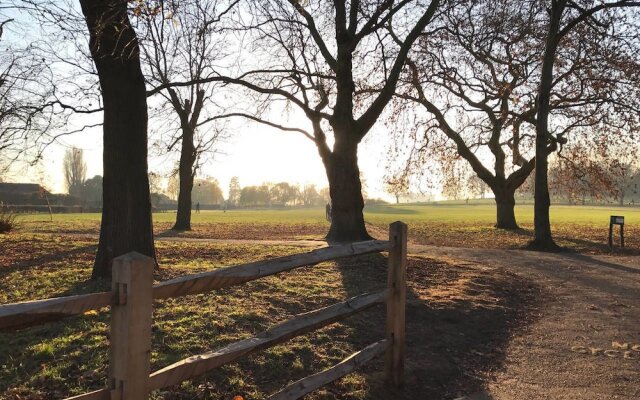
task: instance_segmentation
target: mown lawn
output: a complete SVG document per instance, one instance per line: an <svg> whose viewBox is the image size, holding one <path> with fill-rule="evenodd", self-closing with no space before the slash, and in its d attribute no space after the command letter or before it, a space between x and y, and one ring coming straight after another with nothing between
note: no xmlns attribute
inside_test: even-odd
<svg viewBox="0 0 640 400"><path fill-rule="evenodd" d="M428 205L424 206L406 205L380 206L371 209L365 216L368 221L382 228L394 220L400 219L409 224L411 239L417 243L459 247L500 248L515 248L524 247L533 237L533 205L515 206L516 218L521 229L513 231L503 230L494 228L495 218L495 208L490 204L469 205L444 203L439 205ZM551 209L551 217L552 231L558 244L572 250L589 253L606 253L610 251L607 241L610 215L625 215L625 253L640 254L640 207L622 207L564 206L555 205ZM619 243L617 227L614 233L615 243ZM616 253L621 251L615 248Z"/></svg>
<svg viewBox="0 0 640 400"><path fill-rule="evenodd" d="M481 203L473 203L469 205L446 202L434 205L404 205L370 206L365 209L365 220L376 226L374 236L383 236L388 224L399 219L409 224L411 240L418 243L460 247L515 248L526 246L533 236L533 209L531 205L516 206L516 217L522 229L514 231L495 229L495 207L485 200ZM156 235L162 236L180 236L193 238L275 240L322 239L328 228L328 223L324 218L324 208L296 208L290 209L208 211L193 215L193 231L178 233L170 231L176 213L157 213L153 216ZM607 243L609 215L622 215L626 217L625 236L627 249L625 253L640 253L640 207L625 207L553 206L551 210L552 230L559 244L573 250L590 253L609 253ZM51 223L47 214L21 216L19 232L59 234L63 233L84 234L98 234L100 214L66 214L54 215Z"/></svg>

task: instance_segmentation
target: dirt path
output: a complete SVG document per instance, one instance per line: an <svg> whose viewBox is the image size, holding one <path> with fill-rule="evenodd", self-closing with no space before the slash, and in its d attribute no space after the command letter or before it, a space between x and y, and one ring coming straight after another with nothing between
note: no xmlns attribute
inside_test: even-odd
<svg viewBox="0 0 640 400"><path fill-rule="evenodd" d="M517 250L442 248L412 245L409 252L442 260L460 260L503 268L531 280L543 288L545 297L538 320L508 345L503 371L496 371L493 382L487 382L487 392L468 397L475 399L640 399L640 257L590 256L569 253L549 254Z"/></svg>

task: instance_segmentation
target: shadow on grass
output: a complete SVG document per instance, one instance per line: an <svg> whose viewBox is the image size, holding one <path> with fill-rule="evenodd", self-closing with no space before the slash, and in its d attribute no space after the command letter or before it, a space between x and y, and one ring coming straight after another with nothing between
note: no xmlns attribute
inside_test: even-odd
<svg viewBox="0 0 640 400"><path fill-rule="evenodd" d="M37 267L43 264L50 262L63 260L89 252L97 252L98 244L92 244L67 250L63 250L55 249L54 252L40 255L36 257L25 260L12 263L0 269L4 273L12 272L18 269L24 268Z"/></svg>

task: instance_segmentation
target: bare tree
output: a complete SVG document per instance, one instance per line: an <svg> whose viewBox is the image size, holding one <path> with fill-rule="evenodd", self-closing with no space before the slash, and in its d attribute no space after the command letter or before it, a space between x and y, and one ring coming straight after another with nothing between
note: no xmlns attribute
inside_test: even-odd
<svg viewBox="0 0 640 400"><path fill-rule="evenodd" d="M421 38L410 58L406 85L399 90L398 96L410 103L400 102L400 109L417 114L419 129L409 130L419 144L411 156L421 161L417 163L418 168L426 162L437 161L445 171L455 171L459 159L463 159L480 179L493 191L496 204L496 228L517 229L514 210L515 200L514 193L534 168L535 162L531 154L532 128L528 121L534 107L530 80L538 67L536 46L541 42L536 35L536 17L542 8L529 5L523 7L522 3L485 1L452 2L442 13L443 23L439 31ZM421 109L415 110L414 103L422 105ZM492 164L484 161L493 158Z"/></svg>
<svg viewBox="0 0 640 400"><path fill-rule="evenodd" d="M217 74L214 67L217 60L224 56L226 42L222 20L232 11L239 0L224 1L187 0L183 1L147 1L135 14L141 40L142 58L145 76L151 92L160 98L153 115L165 129L161 147L169 151L179 149L180 159L178 167L179 186L178 207L174 230L191 230L192 191L197 171L208 155L213 153L224 132L214 112L220 109L214 94L221 89L213 82L200 82L206 77ZM170 86L174 82L191 82L191 84L182 86ZM153 90L159 86L163 89Z"/></svg>
<svg viewBox="0 0 640 400"><path fill-rule="evenodd" d="M239 204L241 189L240 183L238 177L232 177L229 184L228 197L227 201L230 206L236 206Z"/></svg>
<svg viewBox="0 0 640 400"><path fill-rule="evenodd" d="M234 112L225 117L241 116L287 131L301 133L314 142L325 167L330 186L333 216L327 238L331 241L356 241L370 238L365 227L363 215L364 202L357 157L358 145L375 124L392 98L408 54L415 40L431 22L440 4L440 0L433 0L427 3L409 0L398 2L383 0L359 1L326 0L304 3L294 0L283 2L261 0L247 3L248 9L239 13L241 20L244 15L250 16L239 28L243 35L241 45L246 39L253 42L250 54L236 63L241 71L237 77L209 77L201 81L218 81L243 86L262 96L257 111L248 113ZM290 127L262 118L270 107L276 107L279 112L294 109L307 116L311 131L298 127ZM396 37L392 38L385 33L388 25L395 26ZM180 86L179 81L164 86ZM332 148L328 135L333 135Z"/></svg>
<svg viewBox="0 0 640 400"><path fill-rule="evenodd" d="M57 129L65 124L64 112L47 106L51 101L53 90L49 83L53 78L50 66L35 50L32 43L25 39L19 41L21 21L22 14L18 8L10 7L13 18L5 18L2 12L4 7L0 11L0 159L2 163L0 170L7 170L15 160L23 160L35 163L41 157L43 149L55 138ZM9 33L13 34L13 40L11 40Z"/></svg>
<svg viewBox="0 0 640 400"><path fill-rule="evenodd" d="M532 248L549 249L558 248L552 237L549 214L550 200L548 181L548 156L563 141L548 128L553 117L553 106L554 90L572 64L563 63L565 51L571 52L577 44L585 41L595 43L586 50L597 55L600 46L613 42L619 43L622 51L605 54L607 60L615 60L618 68L606 71L618 74L612 78L587 75L587 80L594 80L600 83L600 90L593 92L586 91L582 86L573 91L559 92L561 97L574 96L581 98L601 94L618 95L608 109L613 112L622 107L635 111L635 118L625 120L603 119L616 127L622 122L636 124L638 113L637 103L633 104L638 95L638 45L637 27L637 22L633 22L634 17L625 13L625 8L640 6L640 2L625 0L607 2L594 0L575 1L571 0L551 0L548 9L548 17L544 50L537 94L536 113L536 150L534 223L535 237L531 244ZM629 82L624 93L610 92L608 83ZM622 27L622 38L618 34L617 27Z"/></svg>
<svg viewBox="0 0 640 400"><path fill-rule="evenodd" d="M81 195L82 187L86 179L86 171L87 167L83 155L83 150L73 147L66 150L63 161L63 168L66 187L69 194L79 196Z"/></svg>
<svg viewBox="0 0 640 400"><path fill-rule="evenodd" d="M414 130L414 139L419 143L412 157L442 164L454 163L463 158L493 193L496 204L496 228L517 229L514 210L516 189L523 184L535 167L535 139L538 85L542 68L541 56L545 46L544 24L547 14L544 2L534 0L525 2L491 1L463 1L454 3L441 14L444 22L439 32L421 38L408 64L407 83L397 94L402 99L421 104L426 114L417 111L418 129ZM602 40L598 33L589 32L559 54L560 72L552 87L553 98L549 106L555 121L550 134L554 141L548 147L549 153L558 150L568 141L596 146L605 138L615 136L620 147L633 138L629 135L615 133L635 113L629 101L625 107L619 97L633 87L630 80L622 77L630 71L621 67L621 57L609 56L621 48L615 43ZM406 112L412 104L400 103Z"/></svg>
<svg viewBox="0 0 640 400"><path fill-rule="evenodd" d="M399 204L401 196L408 194L409 190L409 181L406 175L401 174L399 175L390 176L385 179L385 191L390 194L394 196L397 204Z"/></svg>

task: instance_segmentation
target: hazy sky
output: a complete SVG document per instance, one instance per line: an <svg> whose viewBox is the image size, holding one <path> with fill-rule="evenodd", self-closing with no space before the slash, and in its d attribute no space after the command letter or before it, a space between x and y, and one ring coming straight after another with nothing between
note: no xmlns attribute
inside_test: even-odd
<svg viewBox="0 0 640 400"><path fill-rule="evenodd" d="M230 130L230 138L219 146L222 154L217 154L203 166L200 176L209 176L218 179L226 195L230 178L238 175L241 186L256 185L266 181L272 182L285 181L302 184L313 183L319 187L328 186L325 171L314 144L301 134L292 132L283 132L276 129L253 123L241 121L235 121ZM65 149L74 146L82 149L87 163L87 178L102 174L102 128L95 128L89 131L62 138L45 152L43 161L39 166L27 167L23 165L13 170L8 178L13 181L42 183L55 192L65 192L62 161ZM360 145L359 160L370 197L392 198L383 191L384 168L387 163L386 156L386 139L384 133L379 131L372 131L365 141ZM175 161L167 156L151 156L149 162L150 171L166 173L175 165Z"/></svg>

